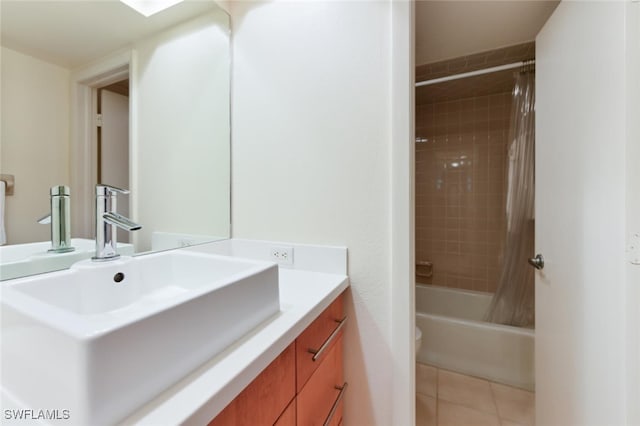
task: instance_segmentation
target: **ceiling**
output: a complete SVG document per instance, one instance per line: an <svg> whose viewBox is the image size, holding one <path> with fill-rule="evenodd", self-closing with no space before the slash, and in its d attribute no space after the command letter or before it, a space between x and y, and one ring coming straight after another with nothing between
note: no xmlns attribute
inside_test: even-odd
<svg viewBox="0 0 640 426"><path fill-rule="evenodd" d="M2 45L33 55L68 68L75 68L128 45L133 41L148 36L192 17L211 7L213 0L188 0L150 17L146 18L116 0L98 1L51 1L0 0L0 9ZM416 5L416 65L424 64L533 40L541 27L557 5L559 1L531 0L491 1L475 0L464 1L452 0L436 1L428 0L417 0Z"/></svg>
<svg viewBox="0 0 640 426"><path fill-rule="evenodd" d="M462 1L454 0L439 1L425 0L417 0L415 15L416 39L416 65L420 65L521 43L533 40L560 1L532 0L487 1L479 0Z"/></svg>
<svg viewBox="0 0 640 426"><path fill-rule="evenodd" d="M128 46L133 42L149 36L193 17L215 6L214 0L187 0L147 18L117 0L88 1L78 0L63 1L51 0L38 1L16 0L0 0L0 22L2 46L25 53L70 69L83 65L108 54Z"/></svg>

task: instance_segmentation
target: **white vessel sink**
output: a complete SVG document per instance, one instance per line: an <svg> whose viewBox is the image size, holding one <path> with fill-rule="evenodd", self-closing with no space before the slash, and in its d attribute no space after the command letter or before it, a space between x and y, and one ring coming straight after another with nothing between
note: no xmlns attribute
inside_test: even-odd
<svg viewBox="0 0 640 426"><path fill-rule="evenodd" d="M47 252L51 246L50 241L0 246L0 280L6 280L31 275L64 269L81 260L90 258L95 251L95 240L78 238L73 238L70 243L76 250L64 253ZM135 252L132 244L118 243L118 253L125 255L131 255Z"/></svg>
<svg viewBox="0 0 640 426"><path fill-rule="evenodd" d="M279 311L278 273L276 264L177 250L101 263L88 260L77 263L68 270L6 282L1 285L2 323L1 327L2 385L10 395L33 409L48 408L69 409L71 424L102 425L115 423Z"/></svg>

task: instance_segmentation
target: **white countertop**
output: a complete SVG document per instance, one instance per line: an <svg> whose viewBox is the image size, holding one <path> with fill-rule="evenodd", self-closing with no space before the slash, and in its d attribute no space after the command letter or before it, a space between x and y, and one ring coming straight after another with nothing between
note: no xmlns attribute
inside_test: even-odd
<svg viewBox="0 0 640 426"><path fill-rule="evenodd" d="M170 425L177 424L198 425L207 424L253 380L267 366L340 294L349 286L347 275L312 272L280 268L279 283L281 312L217 356L151 401L121 423L123 425Z"/></svg>
<svg viewBox="0 0 640 426"><path fill-rule="evenodd" d="M247 335L170 387L123 420L119 425L205 425L220 412L266 367L285 349L290 345L301 332L349 286L346 270L346 247L329 247L292 244L296 251L296 263L279 269L280 312L263 323ZM274 242L248 240L229 240L185 249L241 257L268 260L269 252ZM2 414L7 409L29 409L2 390ZM0 424L46 424L38 421L7 420L3 414L0 418ZM68 420L53 421L52 424L74 424Z"/></svg>

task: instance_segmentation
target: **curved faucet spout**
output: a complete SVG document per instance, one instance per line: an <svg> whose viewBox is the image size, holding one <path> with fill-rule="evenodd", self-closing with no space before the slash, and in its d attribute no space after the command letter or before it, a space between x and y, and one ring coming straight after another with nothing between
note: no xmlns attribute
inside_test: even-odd
<svg viewBox="0 0 640 426"><path fill-rule="evenodd" d="M142 228L142 226L134 222L122 215L113 212L109 212L102 215L104 221L110 224L117 226L122 229L128 231L134 231L138 230Z"/></svg>
<svg viewBox="0 0 640 426"><path fill-rule="evenodd" d="M48 214L42 217L37 220L37 223L42 224L51 224L52 220L52 218L51 214Z"/></svg>

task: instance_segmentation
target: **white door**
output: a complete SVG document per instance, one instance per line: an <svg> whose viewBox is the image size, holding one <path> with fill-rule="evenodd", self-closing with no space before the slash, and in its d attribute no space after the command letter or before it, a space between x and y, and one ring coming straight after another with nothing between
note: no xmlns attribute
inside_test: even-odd
<svg viewBox="0 0 640 426"><path fill-rule="evenodd" d="M102 118L101 135L101 151L100 155L101 183L110 185L129 190L129 97L106 90L101 91L101 114ZM129 218L129 201L128 196L118 196L117 203L117 212ZM129 242L129 232L118 232L118 242Z"/></svg>
<svg viewBox="0 0 640 426"><path fill-rule="evenodd" d="M540 32L536 41L536 251L543 254L546 266L536 276L536 424L543 426L623 425L627 423L625 313L625 122L626 105L625 73L625 2L585 2L563 1Z"/></svg>

